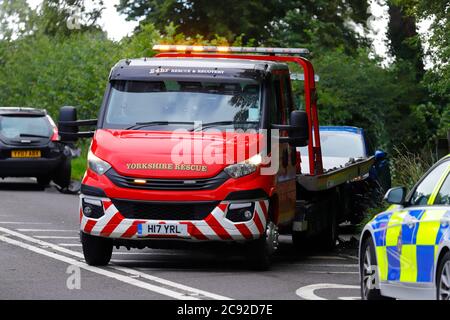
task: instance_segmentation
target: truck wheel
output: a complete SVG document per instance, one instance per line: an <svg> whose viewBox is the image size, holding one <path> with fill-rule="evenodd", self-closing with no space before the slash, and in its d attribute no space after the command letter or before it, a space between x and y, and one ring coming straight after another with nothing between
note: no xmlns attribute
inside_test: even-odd
<svg viewBox="0 0 450 320"><path fill-rule="evenodd" d="M48 177L37 177L37 182L41 187L45 187L49 186L49 185L51 181L52 180Z"/></svg>
<svg viewBox="0 0 450 320"><path fill-rule="evenodd" d="M269 269L271 264L272 257L274 253L278 248L278 228L273 222L269 221L267 225L266 232L262 235L260 239L252 241L248 246L247 255L251 268L255 270L264 271Z"/></svg>
<svg viewBox="0 0 450 320"><path fill-rule="evenodd" d="M69 187L69 186L71 182L71 158L68 157L59 165L56 171L53 181L62 189Z"/></svg>
<svg viewBox="0 0 450 320"><path fill-rule="evenodd" d="M84 256L87 264L94 266L104 266L108 264L110 260L112 255L113 245L111 239L103 238L81 233L81 239L83 251Z"/></svg>
<svg viewBox="0 0 450 320"><path fill-rule="evenodd" d="M438 267L438 272L436 277L437 281L437 299L440 300L450 300L450 252L447 252L441 260Z"/></svg>
<svg viewBox="0 0 450 320"><path fill-rule="evenodd" d="M378 279L376 277L378 268L377 263L375 249L373 242L371 237L367 237L363 242L360 253L360 274L361 294L362 300L391 300L391 298L386 297L382 296L380 291L377 287L377 283Z"/></svg>
<svg viewBox="0 0 450 320"><path fill-rule="evenodd" d="M317 245L322 249L329 251L331 251L335 249L337 240L338 238L338 231L337 218L335 212L333 212L332 215L327 223L326 229L322 231L318 237L317 241Z"/></svg>

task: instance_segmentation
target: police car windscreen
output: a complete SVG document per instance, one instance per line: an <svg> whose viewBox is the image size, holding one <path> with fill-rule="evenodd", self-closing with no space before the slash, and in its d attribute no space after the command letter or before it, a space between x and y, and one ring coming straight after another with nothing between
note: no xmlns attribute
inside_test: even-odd
<svg viewBox="0 0 450 320"><path fill-rule="evenodd" d="M165 81L136 81L118 80L112 82L112 87L109 98L103 127L112 129L127 128L137 123L150 122L165 122L174 123L171 127L185 127L175 124L177 122L200 122L204 124L231 122L229 125L217 126L227 129L235 127L246 129L254 129L258 128L261 115L261 91L260 84L253 80L243 80L232 82L228 81L224 82L180 81L169 80ZM152 126L151 130L166 130L168 125Z"/></svg>
<svg viewBox="0 0 450 320"><path fill-rule="evenodd" d="M32 137L32 136L41 137L50 137L52 133L51 127L49 122L45 116L40 117L8 116L0 116L0 135L8 139L19 139L23 136Z"/></svg>

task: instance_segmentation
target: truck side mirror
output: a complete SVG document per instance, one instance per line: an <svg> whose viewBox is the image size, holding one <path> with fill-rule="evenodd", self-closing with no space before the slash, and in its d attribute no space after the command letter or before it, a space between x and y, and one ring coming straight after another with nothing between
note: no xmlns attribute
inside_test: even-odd
<svg viewBox="0 0 450 320"><path fill-rule="evenodd" d="M396 187L398 188L393 188L388 190L384 198L385 201L390 204L400 205L404 205L405 203L406 194L407 192L405 187Z"/></svg>
<svg viewBox="0 0 450 320"><path fill-rule="evenodd" d="M380 162L386 159L387 157L387 153L381 150L377 150L375 153L375 160L379 162Z"/></svg>
<svg viewBox="0 0 450 320"><path fill-rule="evenodd" d="M63 106L60 111L58 122L58 128L61 139L61 141L66 142L76 142L78 139L78 126L68 125L68 123L73 123L77 121L77 111L75 107L69 106Z"/></svg>
<svg viewBox="0 0 450 320"><path fill-rule="evenodd" d="M290 124L292 128L290 131L290 138L294 140L290 144L296 147L302 147L307 146L309 141L310 135L309 124L307 115L305 111L293 111L290 116Z"/></svg>

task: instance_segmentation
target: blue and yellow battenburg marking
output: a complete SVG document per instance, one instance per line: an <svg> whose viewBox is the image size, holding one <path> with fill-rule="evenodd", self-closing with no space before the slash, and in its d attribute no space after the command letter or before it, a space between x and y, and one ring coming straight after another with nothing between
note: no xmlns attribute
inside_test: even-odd
<svg viewBox="0 0 450 320"><path fill-rule="evenodd" d="M421 282L432 282L434 278L434 272L435 262L438 252L439 246L445 238L449 238L450 226L449 228L450 215L450 211L443 209L435 208L437 209L417 210L401 210L394 212L386 212L379 215L372 220L371 225L374 231L374 235L380 279L382 281Z"/></svg>

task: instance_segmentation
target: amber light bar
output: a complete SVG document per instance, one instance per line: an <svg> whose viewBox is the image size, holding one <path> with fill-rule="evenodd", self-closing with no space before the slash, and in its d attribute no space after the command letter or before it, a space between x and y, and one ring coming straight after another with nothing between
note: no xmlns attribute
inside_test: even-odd
<svg viewBox="0 0 450 320"><path fill-rule="evenodd" d="M154 51L167 52L200 52L223 53L248 53L271 54L290 54L307 55L310 53L308 49L300 48L275 48L253 47L237 47L215 46L202 46L180 45L154 45L153 48Z"/></svg>

